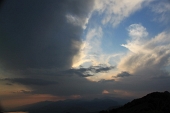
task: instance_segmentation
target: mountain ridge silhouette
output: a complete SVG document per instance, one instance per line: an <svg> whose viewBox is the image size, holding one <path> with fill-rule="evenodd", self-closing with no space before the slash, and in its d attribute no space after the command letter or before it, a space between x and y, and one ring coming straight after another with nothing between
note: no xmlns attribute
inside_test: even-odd
<svg viewBox="0 0 170 113"><path fill-rule="evenodd" d="M155 92L148 94L145 96L141 98L135 99L133 101L129 102L126 104L118 108L110 110L103 110L98 113L169 113L170 111L170 93L167 91L163 92Z"/></svg>

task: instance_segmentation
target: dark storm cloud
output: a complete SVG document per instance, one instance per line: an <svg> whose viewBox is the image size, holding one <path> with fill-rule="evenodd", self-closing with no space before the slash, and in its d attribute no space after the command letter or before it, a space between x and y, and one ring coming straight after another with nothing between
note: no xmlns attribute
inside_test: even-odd
<svg viewBox="0 0 170 113"><path fill-rule="evenodd" d="M76 74L81 76L84 77L92 76L97 73L101 73L105 72L105 73L115 68L116 67L111 66L109 67L104 65L101 65L97 66L90 66L89 68L85 68L81 67L78 69L73 69L75 68L64 71L65 73L72 74Z"/></svg>
<svg viewBox="0 0 170 113"><path fill-rule="evenodd" d="M78 53L81 42L80 37L83 29L82 28L84 22L86 17L87 17L90 10L93 5L93 1L91 0L82 1L78 0L24 0L20 1L16 0L7 0L1 9L0 14L0 56L1 68L10 69L42 68L44 69L49 68L69 68L71 65L73 56ZM78 26L68 22L66 15L72 15L82 19L85 19L82 22L82 26Z"/></svg>
<svg viewBox="0 0 170 113"><path fill-rule="evenodd" d="M4 0L0 0L0 9L2 4L3 4Z"/></svg>
<svg viewBox="0 0 170 113"><path fill-rule="evenodd" d="M132 75L128 73L129 72L124 71L122 72L116 76L119 77L127 77Z"/></svg>
<svg viewBox="0 0 170 113"><path fill-rule="evenodd" d="M18 84L24 85L32 90L31 94L43 94L64 95L99 94L104 90L103 86L98 87L99 83L89 81L85 78L83 74L89 71L97 73L101 72L105 72L109 71L112 67L91 67L88 69L82 69L78 70L70 69L72 62L72 58L79 52L79 48L81 44L81 37L84 25L90 11L93 5L93 0L24 0L20 1L16 0L6 0L0 12L0 62L1 62L0 66L3 72L8 72L9 77L7 77L0 80L9 85ZM20 92L28 93L24 90ZM63 70L69 70L67 72Z"/></svg>
<svg viewBox="0 0 170 113"><path fill-rule="evenodd" d="M4 81L11 82L6 84L8 84L15 83L29 86L30 85L41 85L39 86L44 85L53 85L58 83L54 81L45 80L41 79L27 78L6 78L4 79L0 79L0 81Z"/></svg>

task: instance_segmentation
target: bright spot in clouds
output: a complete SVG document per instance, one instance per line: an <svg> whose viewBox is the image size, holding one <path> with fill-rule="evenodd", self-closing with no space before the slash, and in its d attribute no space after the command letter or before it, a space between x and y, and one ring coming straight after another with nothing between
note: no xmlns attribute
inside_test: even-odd
<svg viewBox="0 0 170 113"><path fill-rule="evenodd" d="M106 90L103 90L102 94L108 94L110 93Z"/></svg>

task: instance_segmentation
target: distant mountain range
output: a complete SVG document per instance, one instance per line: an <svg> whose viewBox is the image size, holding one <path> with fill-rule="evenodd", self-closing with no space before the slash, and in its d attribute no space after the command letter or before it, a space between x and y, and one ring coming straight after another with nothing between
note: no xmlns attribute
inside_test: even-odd
<svg viewBox="0 0 170 113"><path fill-rule="evenodd" d="M110 107L118 107L121 105L116 101L115 101L112 99L104 98L106 99L101 99L85 100L79 99L81 100L68 100L52 102L53 101L45 101L33 104L27 105L20 107L19 107L12 111L28 111L30 113L97 113L101 110L104 109L108 109ZM124 101L126 101L125 99Z"/></svg>
<svg viewBox="0 0 170 113"><path fill-rule="evenodd" d="M128 103L121 107L115 109L109 110L103 110L99 112L102 113L170 113L170 93L167 91L163 92L154 92L147 95L141 98L137 99L134 100Z"/></svg>

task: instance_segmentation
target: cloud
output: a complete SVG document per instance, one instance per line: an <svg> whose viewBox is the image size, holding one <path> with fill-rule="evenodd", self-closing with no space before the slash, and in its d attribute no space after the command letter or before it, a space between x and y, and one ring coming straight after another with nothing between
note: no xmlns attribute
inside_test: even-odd
<svg viewBox="0 0 170 113"><path fill-rule="evenodd" d="M103 29L99 26L96 27L87 29L87 33L85 35L85 39L84 39L80 49L79 55L78 53L74 58L72 67L74 68L78 68L80 66L87 68L91 66L97 66L101 64L107 65L109 68L109 66L113 66L117 64L119 57L123 54L121 53L114 53L116 54L110 53L106 53L105 50L102 49L103 42L102 42L104 37L103 34L104 34Z"/></svg>
<svg viewBox="0 0 170 113"><path fill-rule="evenodd" d="M132 75L127 72L122 72L118 74L117 77L127 77Z"/></svg>
<svg viewBox="0 0 170 113"><path fill-rule="evenodd" d="M18 93L16 94L20 93L27 94L31 94L32 92L33 91L21 90L20 91L14 92L12 93Z"/></svg>
<svg viewBox="0 0 170 113"><path fill-rule="evenodd" d="M109 91L105 90L103 90L102 94L109 94Z"/></svg>
<svg viewBox="0 0 170 113"><path fill-rule="evenodd" d="M127 44L122 44L122 46L127 48L132 52L136 53L140 52L142 47L139 47L143 45L140 43L145 43L143 42L147 39L144 39L148 36L148 32L146 31L146 27L145 29L141 24L133 24L129 26L127 30L128 30L129 34L130 38L131 37L130 41L129 39Z"/></svg>
<svg viewBox="0 0 170 113"><path fill-rule="evenodd" d="M11 0L5 2L4 6L1 10L0 23L1 24L0 29L1 30L0 35L1 36L0 43L0 53L1 68L9 69L22 70L29 68L45 69L56 68L67 69L71 67L73 58L79 51L81 43L81 35L83 31L83 27L87 20L89 12L90 12L93 5L93 0L82 1L74 0L75 1L65 0L61 1L57 1L49 0L51 1L42 0L36 1L32 0L28 1L9 1ZM77 23L77 20L81 20L82 21ZM73 17L73 19L69 18Z"/></svg>
<svg viewBox="0 0 170 113"><path fill-rule="evenodd" d="M153 13L158 14L158 16L155 16L157 17L153 19L160 22L166 23L170 22L170 15L169 17L170 13L170 4L169 0L162 0L164 1L159 1L150 6L152 10L152 12L155 12Z"/></svg>
<svg viewBox="0 0 170 113"><path fill-rule="evenodd" d="M0 2L0 6L1 8L4 1L2 0Z"/></svg>
<svg viewBox="0 0 170 113"><path fill-rule="evenodd" d="M135 40L139 39L140 38L146 38L144 37L148 36L148 32L146 31L146 27L145 29L141 24L133 24L128 27L129 36Z"/></svg>
<svg viewBox="0 0 170 113"><path fill-rule="evenodd" d="M40 79L28 78L6 78L4 79L0 79L2 81L7 81L7 82L20 84L29 86L34 85L41 85L39 86L44 85L50 85L57 84L57 82L56 81L52 81Z"/></svg>
<svg viewBox="0 0 170 113"><path fill-rule="evenodd" d="M79 17L68 14L66 15L67 21L67 22L74 25L75 26L79 26L83 28L84 30L86 27L87 22L88 24L88 19L90 18L79 18Z"/></svg>
<svg viewBox="0 0 170 113"><path fill-rule="evenodd" d="M132 14L145 6L151 2L153 0L135 0L131 1L123 0L115 1L117 0L106 0L108 1L100 0L95 0L95 6L94 10L98 12L100 13L98 14L102 14L104 15L102 21L103 24L105 24L109 23L113 25L113 27L117 26L118 24L126 18L130 16Z"/></svg>
<svg viewBox="0 0 170 113"><path fill-rule="evenodd" d="M83 77L82 77L75 75L70 76L68 75L69 76L55 77L55 78L58 83L58 84L52 86L48 85L46 85L42 87L36 86L32 87L33 93L36 94L49 94L61 96L79 95L84 95L97 94L103 90L103 87L98 87L99 84L97 83L92 82L87 80Z"/></svg>
<svg viewBox="0 0 170 113"><path fill-rule="evenodd" d="M147 34L147 32L142 30L141 33L138 33L138 28L133 27L135 28L133 28L134 33L132 34L140 34L139 36L143 36L139 38L137 38L131 37L131 39L127 41L127 44L122 45L127 48L129 51L126 56L122 58L118 66L118 68L119 68L134 74L135 73L139 75L139 74L144 76L145 75L158 76L162 76L168 73L165 73L163 72L167 70L165 69L170 63L170 53L169 49L170 45L170 36L168 32L163 32L154 37L150 39L149 38L145 38L145 35L142 34ZM135 35L131 35L129 36L133 36ZM141 25L137 25L140 26L141 28ZM145 39L145 40L143 39L144 37ZM131 32L130 30L129 32ZM136 36L138 37L138 35Z"/></svg>
<svg viewBox="0 0 170 113"><path fill-rule="evenodd" d="M96 28L88 29L88 33L86 35L85 39L82 44L80 50L79 54L78 55L79 58L75 57L73 63L72 67L79 67L81 65L87 67L89 67L91 65L98 65L104 62L98 62L99 59L97 58L101 58L98 56L101 55L102 50L100 46L101 46L101 43L103 35L103 31L101 27L94 27Z"/></svg>
<svg viewBox="0 0 170 113"><path fill-rule="evenodd" d="M48 0L50 1L42 0L35 1L33 0L17 2L19 1L9 1L11 0L5 2L4 6L1 11L0 15L0 37L1 35L0 44L0 66L3 71L3 76L1 80L6 83L12 85L5 85L6 87L15 88L21 86L19 90L31 90L33 94L49 94L62 96L63 95L84 95L101 93L104 90L103 87L98 88L98 83L94 83L81 76L76 75L88 70L88 69L72 70L71 69L73 62L73 58L80 52L79 50L83 43L81 39L84 27L88 20L90 11L92 10L93 0L79 1L81 0L66 0L58 1ZM90 67L89 71L93 71L93 69L95 73L100 73L108 71L112 67L99 67ZM74 75L70 75L69 73L62 73L67 70L75 72L77 73ZM89 34L89 41L91 36ZM99 32L95 33L98 34Z"/></svg>
<svg viewBox="0 0 170 113"><path fill-rule="evenodd" d="M99 65L97 66L91 66L87 68L85 68L81 67L76 69L77 68L73 68L65 71L66 73L71 74L69 75L75 74L85 77L92 76L98 73L106 73L111 70L115 68L116 67L111 66L109 67L105 65Z"/></svg>

